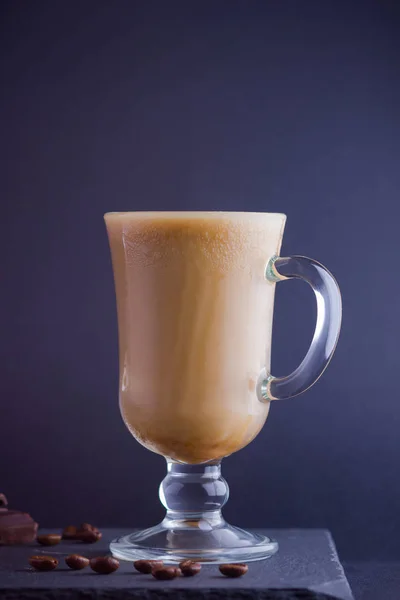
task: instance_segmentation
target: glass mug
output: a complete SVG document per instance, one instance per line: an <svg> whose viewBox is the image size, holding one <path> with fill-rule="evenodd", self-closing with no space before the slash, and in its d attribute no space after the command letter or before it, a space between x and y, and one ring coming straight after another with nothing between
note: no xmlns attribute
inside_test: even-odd
<svg viewBox="0 0 400 600"><path fill-rule="evenodd" d="M220 472L221 459L246 446L260 431L268 415L271 401L296 396L314 384L330 361L338 339L341 321L341 296L335 279L319 262L301 256L279 257L286 215L274 213L218 212L126 212L105 214L112 257L118 312L120 372L119 399L122 416L129 430L142 445L166 458L168 471L160 487L160 499L166 510L166 516L160 525L122 536L110 544L111 553L120 560L159 559L172 563L188 558L214 563L259 560L270 556L278 550L277 542L267 537L228 525L220 512L228 497L228 487ZM317 303L316 329L309 349L300 366L287 377L274 377L270 372L271 342L275 283L291 278L305 279L313 288Z"/></svg>

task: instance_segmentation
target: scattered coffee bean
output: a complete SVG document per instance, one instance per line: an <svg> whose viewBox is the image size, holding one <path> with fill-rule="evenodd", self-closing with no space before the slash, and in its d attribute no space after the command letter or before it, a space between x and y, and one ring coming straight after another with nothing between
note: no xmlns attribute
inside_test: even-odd
<svg viewBox="0 0 400 600"><path fill-rule="evenodd" d="M152 571L154 569L163 567L163 561L159 560L146 560L142 559L140 560L134 561L133 565L136 570L143 574L150 574Z"/></svg>
<svg viewBox="0 0 400 600"><path fill-rule="evenodd" d="M61 535L55 534L47 534L43 535L38 535L36 539L38 543L44 546L53 546L59 544L61 540Z"/></svg>
<svg viewBox="0 0 400 600"><path fill-rule="evenodd" d="M199 573L201 569L201 564L197 562L190 560L183 560L179 565L181 571L183 575L183 576L188 577L193 576Z"/></svg>
<svg viewBox="0 0 400 600"><path fill-rule="evenodd" d="M8 502L6 496L2 493L0 493L0 508L7 508L8 504Z"/></svg>
<svg viewBox="0 0 400 600"><path fill-rule="evenodd" d="M219 566L219 570L224 576L233 578L242 576L247 573L248 569L248 565L243 563L237 563L235 564L224 564Z"/></svg>
<svg viewBox="0 0 400 600"><path fill-rule="evenodd" d="M83 556L77 554L73 554L66 557L65 561L68 567L74 570L81 570L85 568L89 565L89 559Z"/></svg>
<svg viewBox="0 0 400 600"><path fill-rule="evenodd" d="M62 539L67 540L76 540L77 538L78 529L75 525L70 525L65 528L64 529L62 533Z"/></svg>
<svg viewBox="0 0 400 600"><path fill-rule="evenodd" d="M181 570L179 568L170 566L171 567L166 567L156 568L152 570L152 576L158 580L171 580L175 578L181 574Z"/></svg>
<svg viewBox="0 0 400 600"><path fill-rule="evenodd" d="M116 558L109 556L102 557L97 557L90 560L90 566L92 570L99 574L109 574L115 571L119 568L119 562Z"/></svg>
<svg viewBox="0 0 400 600"><path fill-rule="evenodd" d="M37 555L29 557L29 563L35 570L40 571L48 571L52 570L56 568L58 564L58 560L54 557L42 555Z"/></svg>
<svg viewBox="0 0 400 600"><path fill-rule="evenodd" d="M78 539L84 543L94 543L100 540L102 536L102 533L98 531L94 531L87 530L80 532L77 535L77 539Z"/></svg>
<svg viewBox="0 0 400 600"><path fill-rule="evenodd" d="M67 540L79 540L85 543L92 543L96 542L100 540L102 536L101 532L94 526L88 523L82 523L79 528L73 525L66 526L62 533L62 539Z"/></svg>
<svg viewBox="0 0 400 600"><path fill-rule="evenodd" d="M99 529L96 527L88 523L82 523L79 528L78 533L80 533L84 531L92 531L99 532Z"/></svg>

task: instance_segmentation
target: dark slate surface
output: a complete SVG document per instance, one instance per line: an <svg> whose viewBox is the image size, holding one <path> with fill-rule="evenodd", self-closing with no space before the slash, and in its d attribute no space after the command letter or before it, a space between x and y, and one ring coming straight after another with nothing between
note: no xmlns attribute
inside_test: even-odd
<svg viewBox="0 0 400 600"><path fill-rule="evenodd" d="M45 548L35 544L24 547L0 547L0 598L6 600L14 599L75 600L96 598L97 600L122 599L126 600L140 598L145 600L168 599L203 599L218 600L222 598L284 600L300 599L327 600L354 600L352 595L330 533L324 530L268 530L268 534L277 539L281 550L269 560L250 563L248 574L239 579L228 579L220 575L216 565L205 565L199 575L193 578L181 578L168 582L158 582L150 576L136 573L130 563L121 562L120 570L110 575L97 575L89 569L79 572L73 572L64 565L64 557L71 553L80 553L89 557L103 555L108 552L108 544L113 538L127 532L119 530L103 530L103 540L93 545L85 545L79 542L64 542L52 548ZM60 561L59 569L46 573L36 573L29 567L28 560L30 555L38 553L55 555Z"/></svg>

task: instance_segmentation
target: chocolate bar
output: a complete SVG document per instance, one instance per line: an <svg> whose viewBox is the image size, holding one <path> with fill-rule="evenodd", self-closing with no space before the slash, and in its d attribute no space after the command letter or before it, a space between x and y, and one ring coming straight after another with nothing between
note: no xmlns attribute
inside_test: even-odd
<svg viewBox="0 0 400 600"><path fill-rule="evenodd" d="M4 494L0 494L0 545L6 545L25 544L30 543L35 540L37 533L38 525L29 514L15 510L8 510L7 505L7 500Z"/></svg>

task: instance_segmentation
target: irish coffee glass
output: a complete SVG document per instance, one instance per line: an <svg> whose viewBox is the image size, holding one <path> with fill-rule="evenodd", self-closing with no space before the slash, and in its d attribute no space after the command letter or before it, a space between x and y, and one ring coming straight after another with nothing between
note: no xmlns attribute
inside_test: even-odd
<svg viewBox="0 0 400 600"><path fill-rule="evenodd" d="M211 432L223 412L209 407L212 384L199 400L191 382L198 369L202 381L212 382L227 394L221 394L222 408L234 424L259 419L233 451L245 446L258 434L267 416L270 403L299 395L315 383L328 365L336 346L341 324L341 296L335 279L326 268L314 260L301 256L279 257L286 215L271 213L183 213L110 213L105 216L112 256L117 298L120 346L120 405L125 422L135 437L148 448L164 455L167 462L167 474L159 489L159 497L166 510L165 519L158 525L122 536L111 543L110 548L114 556L122 560L161 559L168 563L176 563L188 558L206 563L245 562L268 558L278 550L278 542L265 536L230 525L224 520L221 510L229 496L229 488L221 473L221 460L231 447L216 444L215 455L209 442L203 450L195 421L208 418ZM314 291L317 307L316 327L310 347L304 359L294 372L284 377L274 377L270 372L270 344L275 284L294 278L305 280ZM210 354L196 355L196 369L189 360L200 339L206 349L222 347L219 367L208 363ZM175 344L181 347L177 369L191 393L185 394L169 372L177 361L171 362ZM265 328L265 358L252 358L252 345L260 347ZM214 316L214 326L208 331L203 316L207 311ZM184 432L167 419L171 416L186 425ZM230 379L244 392L231 390ZM166 307L167 302L177 302L176 310ZM176 440L167 438L168 431L175 432ZM263 317L260 324L253 320L259 315ZM200 308L197 314L193 306L197 302ZM164 379L154 383L160 373ZM211 291L202 293L209 286Z"/></svg>

